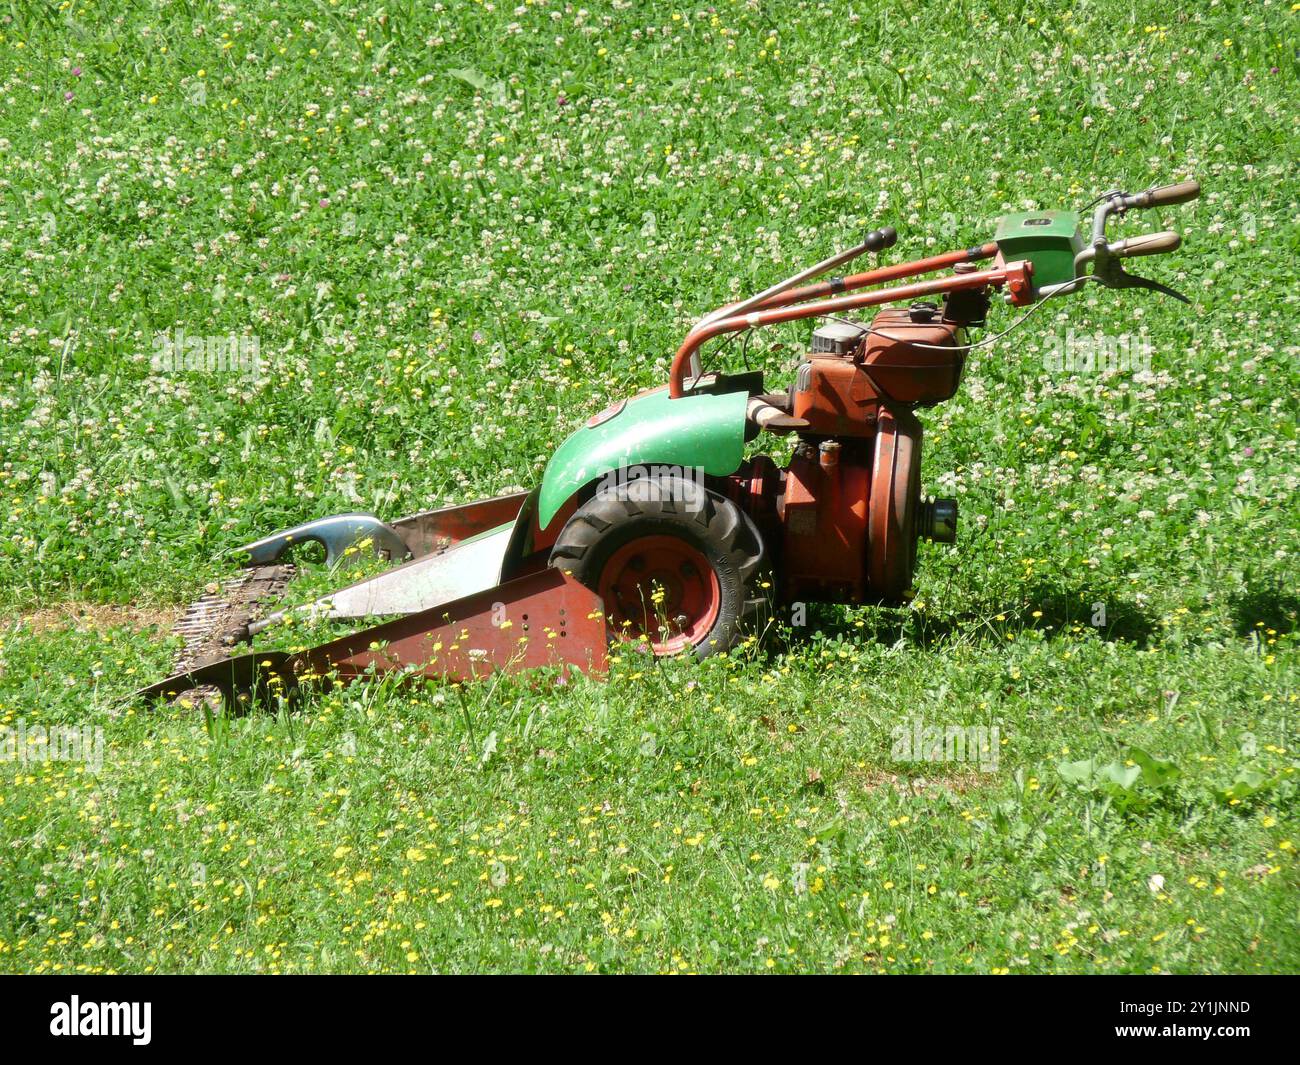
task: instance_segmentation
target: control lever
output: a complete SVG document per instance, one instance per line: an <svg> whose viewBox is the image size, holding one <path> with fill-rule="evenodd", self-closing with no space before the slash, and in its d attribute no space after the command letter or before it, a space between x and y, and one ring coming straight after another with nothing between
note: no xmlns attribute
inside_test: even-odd
<svg viewBox="0 0 1300 1065"><path fill-rule="evenodd" d="M1172 251L1179 247L1182 238L1175 231L1165 231L1157 233L1140 235L1111 243L1100 242L1095 246L1083 250L1076 258L1076 271L1090 259L1094 264L1092 275L1097 282L1108 288L1140 288L1171 296L1185 303L1191 302L1185 295L1161 283L1125 272L1120 264L1123 259Z"/></svg>
<svg viewBox="0 0 1300 1065"><path fill-rule="evenodd" d="M732 317L747 313L767 300L789 289L821 276L829 271L869 252L877 252L890 248L896 243L898 235L894 227L885 227L869 232L859 245L836 254L783 280L756 294L738 303L726 305L711 312L699 320L691 331L696 332L725 317Z"/></svg>

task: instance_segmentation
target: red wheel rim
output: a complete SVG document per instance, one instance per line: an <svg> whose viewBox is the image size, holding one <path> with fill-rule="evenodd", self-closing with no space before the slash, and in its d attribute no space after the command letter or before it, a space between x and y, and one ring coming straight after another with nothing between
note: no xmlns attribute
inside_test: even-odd
<svg viewBox="0 0 1300 1065"><path fill-rule="evenodd" d="M720 613L721 593L717 576L704 554L677 536L663 535L637 538L617 549L603 567L598 590L617 636L646 639L656 655L672 655L703 640L712 629Z"/></svg>

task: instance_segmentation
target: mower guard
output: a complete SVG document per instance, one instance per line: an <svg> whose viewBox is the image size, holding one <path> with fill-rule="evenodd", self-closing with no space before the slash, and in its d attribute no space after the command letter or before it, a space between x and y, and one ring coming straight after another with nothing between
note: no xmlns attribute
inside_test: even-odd
<svg viewBox="0 0 1300 1065"><path fill-rule="evenodd" d="M564 505L578 491L610 473L647 464L676 467L722 477L734 473L742 461L746 429L747 392L693 393L671 401L666 387L647 392L604 410L567 438L557 450L544 471L538 507L538 526L544 531Z"/></svg>
<svg viewBox="0 0 1300 1065"><path fill-rule="evenodd" d="M301 606L251 618L223 638L211 654L191 653L180 671L136 694L153 698L207 685L220 689L229 708L274 688L290 693L304 679L394 672L465 679L501 668L519 669L554 663L603 673L609 639L601 598L559 570L549 568L532 544L579 492L607 474L651 464L719 476L731 475L743 461L748 390L697 391L673 401L663 387L610 407L564 441L548 465L539 489L416 514L388 524L371 514L351 513L323 518L274 533L241 548L250 567L278 566L289 549L307 540L324 545L328 565L344 565L363 557L367 549L395 565ZM295 652L254 651L229 657L227 649L293 617L342 619L385 618L389 620L319 646Z"/></svg>

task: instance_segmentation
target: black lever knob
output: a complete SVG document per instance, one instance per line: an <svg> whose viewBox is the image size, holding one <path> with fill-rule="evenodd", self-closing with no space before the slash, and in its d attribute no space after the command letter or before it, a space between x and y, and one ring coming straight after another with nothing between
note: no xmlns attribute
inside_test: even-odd
<svg viewBox="0 0 1300 1065"><path fill-rule="evenodd" d="M868 232L864 242L866 247L869 251L876 252L892 247L897 242L897 233L891 226Z"/></svg>

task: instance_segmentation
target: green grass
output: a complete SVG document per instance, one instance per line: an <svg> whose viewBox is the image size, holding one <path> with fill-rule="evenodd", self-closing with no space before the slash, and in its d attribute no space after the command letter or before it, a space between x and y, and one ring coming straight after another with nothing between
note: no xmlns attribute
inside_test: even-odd
<svg viewBox="0 0 1300 1065"><path fill-rule="evenodd" d="M1297 17L1288 3L1193 5L958 3L916 15L887 5L445 4L266 3L21 4L0 19L0 325L0 642L0 725L102 727L107 748L98 773L72 762L0 763L0 968L40 971L1288 971L1300 965L1295 820L1297 469ZM224 552L273 528L342 509L397 514L531 485L565 433L614 398L657 383L692 318L888 223L902 235L889 261L983 241L1002 211L1076 205L1115 185L1132 190L1196 175L1202 200L1124 223L1125 234L1173 226L1186 235L1179 253L1132 266L1188 291L1195 306L1101 290L1050 305L1007 341L977 353L956 400L927 413L926 488L962 499L959 546L925 548L911 609L817 611L809 633L696 667L621 656L608 683L505 678L463 688L360 687L310 699L297 711L206 724L194 710L126 708L120 697L166 670L175 647L162 631L40 619L83 603L182 604L225 568ZM155 335L256 336L265 375L152 373ZM898 761L893 729L911 722L998 728L997 767ZM1043 358L1066 332L1148 338L1151 374L1047 373ZM808 332L792 326L758 336L749 357L781 385Z"/></svg>

